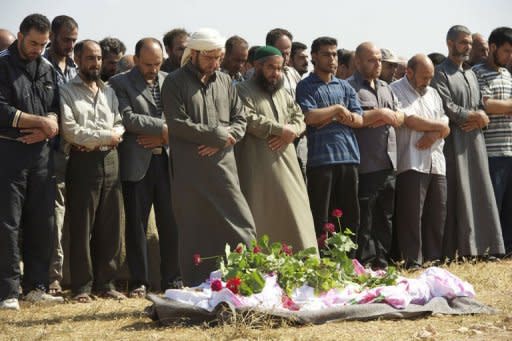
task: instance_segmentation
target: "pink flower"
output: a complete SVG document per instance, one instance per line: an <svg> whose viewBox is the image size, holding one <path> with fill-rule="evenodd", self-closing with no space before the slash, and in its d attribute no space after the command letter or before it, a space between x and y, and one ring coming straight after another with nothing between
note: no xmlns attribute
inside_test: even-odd
<svg viewBox="0 0 512 341"><path fill-rule="evenodd" d="M235 278L228 279L227 284L226 282L226 287L230 290L235 294L238 294L239 292L239 287L241 284L241 279L237 277L233 277Z"/></svg>
<svg viewBox="0 0 512 341"><path fill-rule="evenodd" d="M283 252L289 256L292 255L292 247L284 243L282 245L282 252Z"/></svg>
<svg viewBox="0 0 512 341"><path fill-rule="evenodd" d="M256 245L255 247L254 245L253 252L255 254L259 253L261 252L261 248L260 247Z"/></svg>
<svg viewBox="0 0 512 341"><path fill-rule="evenodd" d="M323 233L317 240L318 245L319 249L322 249L326 247L326 243L327 235L326 233Z"/></svg>
<svg viewBox="0 0 512 341"><path fill-rule="evenodd" d="M238 244L238 245L235 250L235 252L241 254L243 251L243 246L242 244Z"/></svg>
<svg viewBox="0 0 512 341"><path fill-rule="evenodd" d="M282 303L283 307L289 310L296 311L300 310L300 307L289 297L285 295L283 295L282 298Z"/></svg>
<svg viewBox="0 0 512 341"><path fill-rule="evenodd" d="M324 232L329 233L333 233L335 232L335 228L334 224L330 223L325 223L323 227Z"/></svg>
<svg viewBox="0 0 512 341"><path fill-rule="evenodd" d="M223 286L221 281L217 279L218 280L214 280L211 284L211 290L214 291L218 291L222 290Z"/></svg>
<svg viewBox="0 0 512 341"><path fill-rule="evenodd" d="M334 209L331 214L333 217L337 218L341 218L343 214L343 211L340 209Z"/></svg>
<svg viewBox="0 0 512 341"><path fill-rule="evenodd" d="M199 253L197 253L193 255L193 261L196 266L198 266L202 261L201 257Z"/></svg>

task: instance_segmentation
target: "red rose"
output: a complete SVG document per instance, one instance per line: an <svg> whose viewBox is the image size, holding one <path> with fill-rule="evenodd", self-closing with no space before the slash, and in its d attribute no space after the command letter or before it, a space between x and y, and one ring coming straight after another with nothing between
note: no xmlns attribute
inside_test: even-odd
<svg viewBox="0 0 512 341"><path fill-rule="evenodd" d="M197 253L193 255L193 261L196 266L198 266L202 261L200 254Z"/></svg>
<svg viewBox="0 0 512 341"><path fill-rule="evenodd" d="M226 282L226 287L230 290L235 294L238 294L239 290L239 287L241 283L241 279L237 277L233 277L235 278L228 279L227 284Z"/></svg>
<svg viewBox="0 0 512 341"><path fill-rule="evenodd" d="M211 286L211 290L214 291L218 291L222 290L223 286L221 281L217 279L217 280L212 281Z"/></svg>
<svg viewBox="0 0 512 341"><path fill-rule="evenodd" d="M317 240L318 245L319 249L322 249L326 247L326 243L327 235L326 233L323 233Z"/></svg>
<svg viewBox="0 0 512 341"><path fill-rule="evenodd" d="M342 210L340 209L334 209L331 214L333 217L337 218L341 218L343 214Z"/></svg>
<svg viewBox="0 0 512 341"><path fill-rule="evenodd" d="M334 224L330 223L325 223L323 227L324 232L329 233L333 233L335 232L335 228Z"/></svg>
<svg viewBox="0 0 512 341"><path fill-rule="evenodd" d="M300 310L300 307L289 297L285 295L283 295L282 298L282 303L283 307L289 310L296 311Z"/></svg>
<svg viewBox="0 0 512 341"><path fill-rule="evenodd" d="M261 252L261 248L260 247L256 245L253 249L253 253L256 254Z"/></svg>
<svg viewBox="0 0 512 341"><path fill-rule="evenodd" d="M292 247L284 243L282 245L282 252L283 252L288 255L292 255Z"/></svg>
<svg viewBox="0 0 512 341"><path fill-rule="evenodd" d="M235 250L235 252L236 252L240 254L243 252L243 246L242 244L238 244L238 245Z"/></svg>

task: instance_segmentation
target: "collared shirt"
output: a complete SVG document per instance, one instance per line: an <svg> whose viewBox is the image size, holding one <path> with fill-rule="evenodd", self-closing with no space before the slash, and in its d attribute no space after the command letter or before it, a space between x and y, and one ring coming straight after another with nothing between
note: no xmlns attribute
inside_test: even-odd
<svg viewBox="0 0 512 341"><path fill-rule="evenodd" d="M359 150L355 135L352 128L335 121L321 128L307 126L306 132L308 143L308 158L307 167L314 167L333 164L359 164L360 160ZM311 74L297 84L297 101L305 114L314 109L328 107L337 104L345 106L348 110L362 115L363 111L357 98L355 91L346 81L333 77L327 84L314 73Z"/></svg>
<svg viewBox="0 0 512 341"><path fill-rule="evenodd" d="M244 81L245 81L245 79L242 74L241 72L238 72L232 76L229 72L229 71L223 68L221 68L221 71L229 75L232 80L232 83L235 87L235 85Z"/></svg>
<svg viewBox="0 0 512 341"><path fill-rule="evenodd" d="M157 109L158 114L157 117L162 117L163 109L162 103L161 100L161 92L158 77L158 75L151 85L149 84L147 85L151 93Z"/></svg>
<svg viewBox="0 0 512 341"><path fill-rule="evenodd" d="M285 65L283 69L284 87L292 97L292 98L296 98L296 88L298 84L301 80L301 76L300 75L293 67L286 66Z"/></svg>
<svg viewBox="0 0 512 341"><path fill-rule="evenodd" d="M98 81L98 90L96 94L92 92L78 75L74 79L60 87L62 121L61 126L63 137L71 144L85 147L89 149L94 149L98 147L110 145L112 137L112 130L115 129L122 133L124 129L118 107L118 101L114 91L110 86L106 85L101 81Z"/></svg>
<svg viewBox="0 0 512 341"><path fill-rule="evenodd" d="M401 173L408 170L412 170L423 173L442 175L446 175L446 165L445 158L443 153L444 139L439 139L428 149L421 150L415 146L424 133L412 130L404 125L397 129L397 144L398 158L397 173ZM429 86L424 95L420 95L411 85L405 75L403 78L397 81L393 82L390 86L394 93L398 98L400 109L407 117L413 115L428 119L441 120L447 124L449 120L444 113L443 104L441 98L436 90Z"/></svg>
<svg viewBox="0 0 512 341"><path fill-rule="evenodd" d="M359 173L363 174L388 169L396 169L397 160L396 157L396 136L395 129L389 125L385 125L375 128L361 128L356 130L356 135L361 155L361 162L359 168ZM372 88L367 80L364 80L360 73L356 71L351 77L347 80L357 93L359 101L363 110L370 110L380 108L388 108L394 111L397 110L398 103L388 84L380 79L374 80L375 89Z"/></svg>
<svg viewBox="0 0 512 341"><path fill-rule="evenodd" d="M64 71L59 67L58 63L51 58L50 53L50 48L47 48L43 55L53 66L57 74L57 81L59 86L66 83L73 79L78 73L77 66L73 60L73 59L68 56L66 58L66 67Z"/></svg>
<svg viewBox="0 0 512 341"><path fill-rule="evenodd" d="M512 115L489 115L490 122L485 130L483 130L488 154L489 157L495 157L512 156ZM480 64L472 68L479 81L481 96L501 100L506 100L512 97L512 77L508 70L504 68L500 68L497 70L491 68L486 64Z"/></svg>

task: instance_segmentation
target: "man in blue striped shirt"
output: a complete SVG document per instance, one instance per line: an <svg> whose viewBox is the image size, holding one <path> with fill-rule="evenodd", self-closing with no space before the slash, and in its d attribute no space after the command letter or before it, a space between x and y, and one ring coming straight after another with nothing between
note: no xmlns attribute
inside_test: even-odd
<svg viewBox="0 0 512 341"><path fill-rule="evenodd" d="M296 98L304 113L307 126L308 152L307 174L308 182L308 192L317 235L320 235L323 227L329 220L329 212L336 207L344 210L343 227L348 227L356 234L359 224L358 181L358 173L357 168L360 162L359 149L353 129L362 126L362 110L354 90L346 81L334 77L337 66L337 40L329 37L320 37L313 41L311 48L312 61L314 65L314 71L297 85L297 93Z"/></svg>
<svg viewBox="0 0 512 341"><path fill-rule="evenodd" d="M506 251L508 253L512 252L512 218L505 213L511 211L507 208L512 206L512 77L506 67L512 60L512 27L499 27L492 32L489 39L490 52L486 63L475 66L473 70L477 76L485 110L490 120L488 128L484 130L484 134L489 162L489 168L495 196L499 212Z"/></svg>

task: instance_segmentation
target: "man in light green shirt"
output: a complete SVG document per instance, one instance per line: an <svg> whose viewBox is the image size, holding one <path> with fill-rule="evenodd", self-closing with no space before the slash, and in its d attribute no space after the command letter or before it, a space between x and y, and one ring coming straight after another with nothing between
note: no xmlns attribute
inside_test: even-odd
<svg viewBox="0 0 512 341"><path fill-rule="evenodd" d="M121 142L124 131L118 109L118 102L114 90L100 80L102 57L99 44L91 39L77 43L74 51L75 60L79 67L79 74L73 80L61 87L62 136L71 146L70 156L66 176L66 186L67 190L66 209L69 214L70 230L70 269L72 290L76 301L86 303L91 301L90 293L94 291L101 296L118 299L126 297L115 290L113 282L115 278L116 263L120 250L120 214L122 202L118 158L116 147Z"/></svg>

